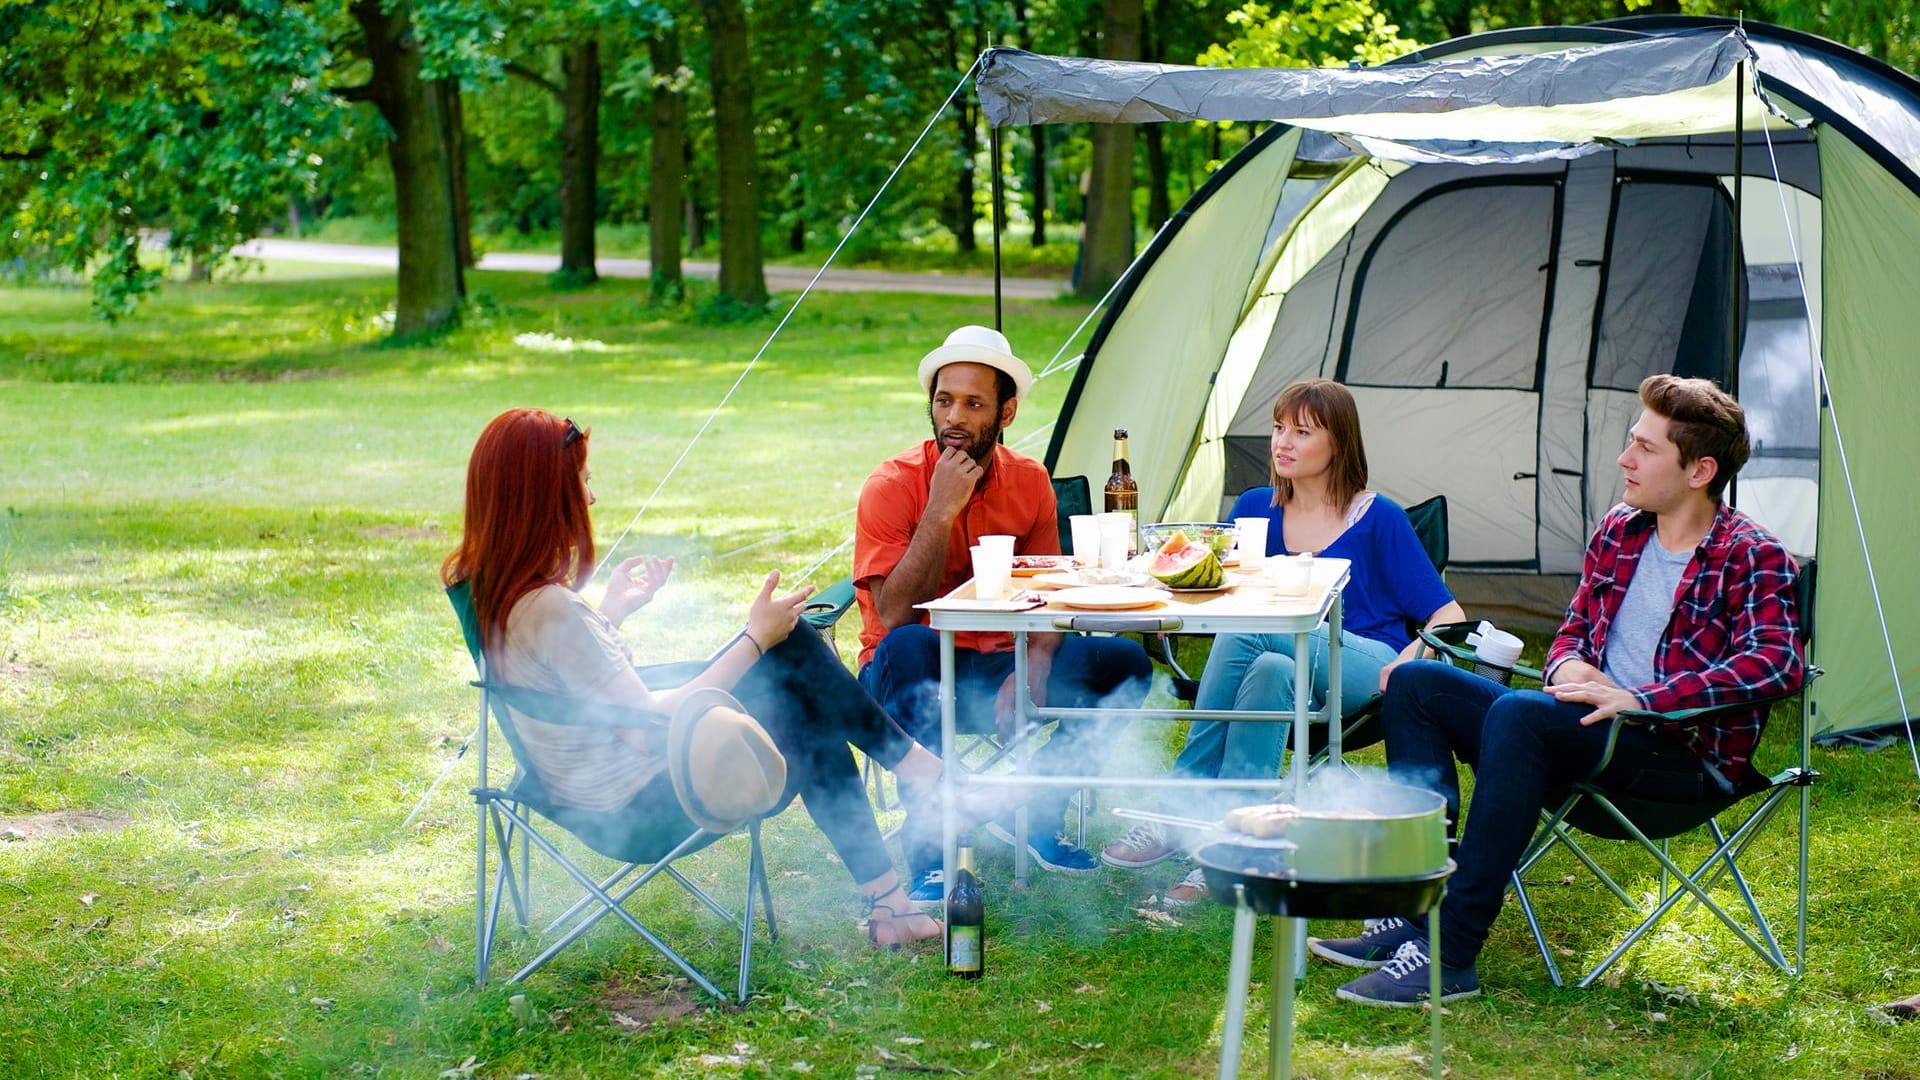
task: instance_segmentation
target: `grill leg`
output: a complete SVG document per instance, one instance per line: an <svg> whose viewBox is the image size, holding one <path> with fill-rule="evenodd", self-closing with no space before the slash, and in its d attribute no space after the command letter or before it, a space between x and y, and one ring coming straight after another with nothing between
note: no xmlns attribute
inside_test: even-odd
<svg viewBox="0 0 1920 1080"><path fill-rule="evenodd" d="M1235 885L1235 914L1225 1018L1222 1035L1222 1049L1218 1075L1219 1080L1237 1080L1238 1076L1255 927L1255 914L1245 901L1243 885Z"/></svg>
<svg viewBox="0 0 1920 1080"><path fill-rule="evenodd" d="M1290 1080L1292 1074L1291 1061L1295 991L1295 947L1298 931L1304 928L1304 920L1289 918L1272 919L1272 967L1269 988L1270 1013L1269 1026L1269 1080Z"/></svg>

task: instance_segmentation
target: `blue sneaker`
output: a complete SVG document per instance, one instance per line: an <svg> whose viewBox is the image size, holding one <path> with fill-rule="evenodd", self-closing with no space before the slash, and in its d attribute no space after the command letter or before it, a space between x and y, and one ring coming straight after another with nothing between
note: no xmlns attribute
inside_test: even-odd
<svg viewBox="0 0 1920 1080"><path fill-rule="evenodd" d="M1426 1003L1429 997L1432 965L1423 939L1402 943L1393 957L1377 969L1336 989L1338 999L1365 1005L1388 1007L1417 1007ZM1442 966L1439 997L1442 1003L1475 996L1481 992L1475 967L1449 968Z"/></svg>
<svg viewBox="0 0 1920 1080"><path fill-rule="evenodd" d="M1053 872L1072 874L1090 874L1101 866L1099 857L1068 840L1063 832L1030 831L1026 844L1029 855L1043 868ZM1006 814L989 821L985 826L987 832L998 840L1013 846L1012 815Z"/></svg>
<svg viewBox="0 0 1920 1080"><path fill-rule="evenodd" d="M944 875L942 869L936 866L932 869L914 873L909 891L909 900L916 904L935 905L944 903L945 897Z"/></svg>

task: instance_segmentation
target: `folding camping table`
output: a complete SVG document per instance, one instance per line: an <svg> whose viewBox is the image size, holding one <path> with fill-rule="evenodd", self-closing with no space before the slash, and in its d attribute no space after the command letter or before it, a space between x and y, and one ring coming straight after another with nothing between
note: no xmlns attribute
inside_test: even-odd
<svg viewBox="0 0 1920 1080"><path fill-rule="evenodd" d="M1317 717L1340 717L1342 592L1350 578L1350 564L1345 559L1315 559L1311 586L1306 596L1286 597L1254 575L1230 576L1228 588L1213 593L1168 593L1165 600L1149 608L1109 612L1078 610L1056 602L984 601L976 598L971 580L943 598L921 605L940 640L941 756L955 761L956 720L955 631L1010 632L1014 637L1016 771L1010 774L978 774L950 768L942 771L942 824L944 881L954 882L958 824L953 814L957 786L1046 787L1124 787L1195 790L1291 789L1296 798L1303 793L1306 768L1291 768L1286 777L1263 780L1090 775L1038 776L1029 773L1032 729L1045 722L1109 716L1143 720L1223 720L1268 723L1290 718L1294 723L1295 762L1309 761L1309 723ZM1311 710L1311 664L1296 664L1293 716L1249 710L1139 709L1124 710L1035 706L1026 684L1028 635L1035 632L1292 633L1297 657L1311 657L1309 635L1325 623L1329 629L1328 692L1324 709ZM1015 881L1025 882L1028 856L1024 842L1015 846ZM1340 724L1329 724L1330 763L1340 764ZM1028 825L1024 805L1016 810L1015 835L1024 838Z"/></svg>

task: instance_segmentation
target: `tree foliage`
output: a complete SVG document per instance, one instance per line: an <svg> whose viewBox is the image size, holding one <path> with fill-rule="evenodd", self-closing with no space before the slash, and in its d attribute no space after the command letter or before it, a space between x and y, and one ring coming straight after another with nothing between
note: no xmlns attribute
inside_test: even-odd
<svg viewBox="0 0 1920 1080"><path fill-rule="evenodd" d="M285 206L290 195L310 190L324 161L318 151L339 125L339 103L319 85L329 57L321 24L305 10L269 0L54 0L0 7L0 197L8 208L0 256L39 259L77 274L92 271L98 313L117 318L157 282L158 271L141 257L143 241L163 247L176 259L218 260L232 245L258 233L265 216Z"/></svg>

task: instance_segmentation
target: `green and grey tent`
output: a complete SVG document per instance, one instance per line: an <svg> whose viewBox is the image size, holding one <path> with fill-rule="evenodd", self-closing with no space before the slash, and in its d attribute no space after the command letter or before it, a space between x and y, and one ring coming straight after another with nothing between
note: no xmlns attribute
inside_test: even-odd
<svg viewBox="0 0 1920 1080"><path fill-rule="evenodd" d="M1663 17L1473 35L1370 69L1199 69L989 51L976 84L992 124L1213 120L1273 122L1163 226L1126 275L1075 374L1046 457L1056 474L1106 475L1111 428L1129 428L1143 515L1214 519L1240 490L1265 482L1271 402L1290 381L1324 375L1351 385L1361 406L1375 486L1407 502L1442 492L1450 501L1454 579L1472 612L1527 597L1557 615L1594 525L1621 494L1616 460L1645 375L1667 371L1711 377L1734 389L1749 411L1756 451L1731 496L1802 556L1819 555L1816 658L1831 674L1815 688L1816 732L1836 733L1903 720L1902 688L1920 673L1920 583L1904 556L1920 529L1920 503L1905 490L1920 449L1913 356L1920 345L1920 82L1834 43L1770 26Z"/></svg>

